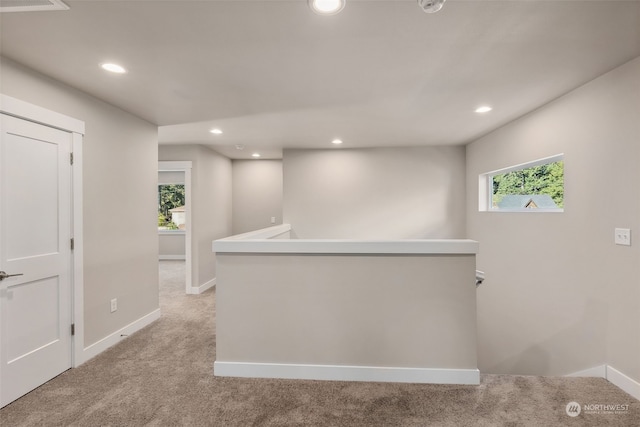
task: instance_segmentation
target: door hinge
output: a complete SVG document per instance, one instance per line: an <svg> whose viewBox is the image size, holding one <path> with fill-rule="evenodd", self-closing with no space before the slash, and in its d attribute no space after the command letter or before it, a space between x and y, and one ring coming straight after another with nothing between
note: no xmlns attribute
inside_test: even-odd
<svg viewBox="0 0 640 427"><path fill-rule="evenodd" d="M71 238L70 241L70 246L71 250L74 250L74 238Z"/></svg>
<svg viewBox="0 0 640 427"><path fill-rule="evenodd" d="M71 324L71 335L74 336L75 334L75 324Z"/></svg>
<svg viewBox="0 0 640 427"><path fill-rule="evenodd" d="M70 164L73 165L74 163L74 155L71 151L70 156Z"/></svg>

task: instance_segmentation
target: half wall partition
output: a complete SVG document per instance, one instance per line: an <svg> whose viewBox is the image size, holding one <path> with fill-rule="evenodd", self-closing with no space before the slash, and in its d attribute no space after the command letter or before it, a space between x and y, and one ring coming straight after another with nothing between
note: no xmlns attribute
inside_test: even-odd
<svg viewBox="0 0 640 427"><path fill-rule="evenodd" d="M383 241L290 239L291 225L286 224L215 241L212 246L217 258L216 313L217 344L214 374L218 376L466 384L479 384L476 345L476 279L475 259L479 243L469 240L391 240Z"/></svg>

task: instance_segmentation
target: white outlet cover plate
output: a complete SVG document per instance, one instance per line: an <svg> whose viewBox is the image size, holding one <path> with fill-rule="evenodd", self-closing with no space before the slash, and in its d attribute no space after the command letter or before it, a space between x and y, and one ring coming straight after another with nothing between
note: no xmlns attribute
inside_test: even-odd
<svg viewBox="0 0 640 427"><path fill-rule="evenodd" d="M620 245L631 246L631 231L630 229L620 228L616 228L615 231L615 244Z"/></svg>

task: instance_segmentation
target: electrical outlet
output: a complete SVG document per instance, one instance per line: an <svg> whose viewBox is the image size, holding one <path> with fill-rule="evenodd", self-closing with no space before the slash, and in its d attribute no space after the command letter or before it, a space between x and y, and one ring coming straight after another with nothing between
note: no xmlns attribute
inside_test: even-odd
<svg viewBox="0 0 640 427"><path fill-rule="evenodd" d="M620 228L616 228L615 231L615 239L614 237L615 244L620 245L631 246L631 231L630 229Z"/></svg>
<svg viewBox="0 0 640 427"><path fill-rule="evenodd" d="M276 217L271 217L271 224L275 224L276 222Z"/></svg>
<svg viewBox="0 0 640 427"><path fill-rule="evenodd" d="M115 298L111 300L110 309L111 313L117 311L117 298Z"/></svg>

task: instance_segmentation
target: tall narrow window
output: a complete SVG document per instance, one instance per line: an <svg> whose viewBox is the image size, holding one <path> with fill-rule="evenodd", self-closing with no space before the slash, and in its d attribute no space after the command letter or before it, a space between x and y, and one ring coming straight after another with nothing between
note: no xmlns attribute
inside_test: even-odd
<svg viewBox="0 0 640 427"><path fill-rule="evenodd" d="M168 184L164 185L158 185L158 230L185 230L185 188L184 184Z"/></svg>
<svg viewBox="0 0 640 427"><path fill-rule="evenodd" d="M485 190L480 192L485 194L487 198L484 204L486 208L482 210L483 204L481 199L481 210L502 211L530 211L535 210L540 211L561 212L564 208L564 163L562 155L551 157L507 168L481 175L481 186L486 185Z"/></svg>

